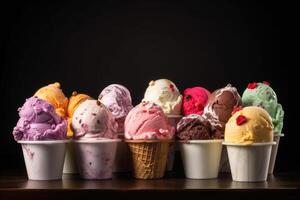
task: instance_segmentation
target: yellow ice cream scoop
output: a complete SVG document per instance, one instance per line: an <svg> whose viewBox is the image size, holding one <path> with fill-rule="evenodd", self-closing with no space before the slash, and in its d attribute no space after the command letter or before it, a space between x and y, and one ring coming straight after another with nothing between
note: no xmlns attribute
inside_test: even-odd
<svg viewBox="0 0 300 200"><path fill-rule="evenodd" d="M56 82L57 83L50 84L47 86L41 88L33 95L48 102L53 105L57 114L62 117L66 117L67 112L66 114L68 103L68 98L65 96L60 87L60 83Z"/></svg>
<svg viewBox="0 0 300 200"><path fill-rule="evenodd" d="M241 110L235 113L229 120L226 124L224 140L228 143L232 143L249 145L253 143L273 142L273 127L272 120L269 114L263 109L259 107L251 106L249 107L245 107Z"/></svg>
<svg viewBox="0 0 300 200"><path fill-rule="evenodd" d="M92 99L91 97L85 94L79 94L75 91L74 91L69 99L68 107L67 108L68 124L68 128L67 135L68 137L72 137L73 136L73 132L71 128L71 123L73 114L78 107L81 103L88 99Z"/></svg>

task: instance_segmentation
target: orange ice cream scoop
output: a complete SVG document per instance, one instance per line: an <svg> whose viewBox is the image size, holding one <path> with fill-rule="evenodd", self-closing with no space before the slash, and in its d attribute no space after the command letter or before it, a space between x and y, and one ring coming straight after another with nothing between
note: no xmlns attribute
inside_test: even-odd
<svg viewBox="0 0 300 200"><path fill-rule="evenodd" d="M52 105L53 105L57 114L62 117L66 117L67 112L68 100L68 99L64 94L60 87L60 83L56 82L57 83L50 84L47 86L41 88L33 95L48 102Z"/></svg>
<svg viewBox="0 0 300 200"><path fill-rule="evenodd" d="M73 115L75 111L81 103L83 103L85 100L92 99L91 97L85 94L79 94L75 91L74 91L69 99L68 107L67 108L68 124L68 128L67 135L68 137L72 137L74 134L72 129L71 128L71 124Z"/></svg>

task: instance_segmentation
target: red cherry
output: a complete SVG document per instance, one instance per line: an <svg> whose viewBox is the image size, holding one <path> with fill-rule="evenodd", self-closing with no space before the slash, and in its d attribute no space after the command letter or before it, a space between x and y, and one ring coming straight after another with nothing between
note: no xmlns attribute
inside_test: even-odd
<svg viewBox="0 0 300 200"><path fill-rule="evenodd" d="M255 82L251 83L249 83L247 87L249 89L254 89L259 85Z"/></svg>
<svg viewBox="0 0 300 200"><path fill-rule="evenodd" d="M239 115L236 119L237 126L238 124L239 126L247 122L247 118L243 115Z"/></svg>
<svg viewBox="0 0 300 200"><path fill-rule="evenodd" d="M263 81L263 84L270 86L270 83L266 81Z"/></svg>

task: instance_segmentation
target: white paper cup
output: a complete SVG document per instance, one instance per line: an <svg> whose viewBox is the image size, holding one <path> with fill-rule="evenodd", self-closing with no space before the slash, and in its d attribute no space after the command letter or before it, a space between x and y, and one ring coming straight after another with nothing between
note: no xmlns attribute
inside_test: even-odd
<svg viewBox="0 0 300 200"><path fill-rule="evenodd" d="M222 149L221 158L219 170L219 172L228 173L232 172L230 171L230 167L227 151L227 149L225 145L223 145Z"/></svg>
<svg viewBox="0 0 300 200"><path fill-rule="evenodd" d="M272 147L276 142L259 143L255 143L251 145L243 145L224 142L222 143L227 146L228 155L229 159L232 177L233 181L246 182L259 182L266 181L267 177L270 160Z"/></svg>
<svg viewBox="0 0 300 200"><path fill-rule="evenodd" d="M75 143L76 144L75 148L77 164L78 168L81 178L86 179L108 179L112 178L112 169L116 153L117 147L117 143L121 141L120 139L103 139L95 140L76 140Z"/></svg>
<svg viewBox="0 0 300 200"><path fill-rule="evenodd" d="M120 133L118 137L118 138L122 140L122 141L117 143L117 147L115 159L113 166L113 172L130 172L132 168L132 160L131 156L127 143L126 143L123 141L124 137L124 133Z"/></svg>
<svg viewBox="0 0 300 200"><path fill-rule="evenodd" d="M186 142L179 142L179 145L185 173L185 177L193 179L208 179L217 178L218 174L221 155L222 147L222 140L189 140Z"/></svg>
<svg viewBox="0 0 300 200"><path fill-rule="evenodd" d="M78 173L78 169L76 161L75 146L74 142L71 140L66 146L66 152L64 164L63 173L66 174L74 174Z"/></svg>
<svg viewBox="0 0 300 200"><path fill-rule="evenodd" d="M273 174L275 164L278 150L280 140L281 139L279 138L284 136L284 134L274 134L274 140L276 143L276 144L272 146L271 156L270 161L268 173L271 174Z"/></svg>
<svg viewBox="0 0 300 200"><path fill-rule="evenodd" d="M69 140L50 140L48 141L17 141L21 144L27 172L28 179L33 180L54 180L61 179L62 177L63 168L65 155L65 147Z"/></svg>
<svg viewBox="0 0 300 200"><path fill-rule="evenodd" d="M179 149L177 145L177 143L170 143L169 151L167 161L166 167L166 171L172 171L173 169L175 157L175 151ZM175 135L177 130L176 128L178 123L182 117L182 115L167 115L170 124L175 130Z"/></svg>

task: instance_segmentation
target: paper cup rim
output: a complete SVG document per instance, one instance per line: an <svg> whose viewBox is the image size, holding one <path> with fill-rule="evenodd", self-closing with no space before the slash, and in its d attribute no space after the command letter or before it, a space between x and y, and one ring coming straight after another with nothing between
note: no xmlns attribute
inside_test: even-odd
<svg viewBox="0 0 300 200"><path fill-rule="evenodd" d="M23 144L57 144L64 143L68 143L72 140L68 139L66 140L43 140L33 141L21 140L17 141L18 143Z"/></svg>
<svg viewBox="0 0 300 200"><path fill-rule="evenodd" d="M274 132L273 135L274 133L274 137L277 136L282 137L286 136L282 133L280 133L278 134Z"/></svg>
<svg viewBox="0 0 300 200"><path fill-rule="evenodd" d="M209 143L221 143L221 145L224 140L222 139L209 139L207 140L178 140L177 142L184 144L195 144L200 143L198 144Z"/></svg>
<svg viewBox="0 0 300 200"><path fill-rule="evenodd" d="M83 139L81 140L74 140L75 143L109 143L120 142L123 140L119 139Z"/></svg>
<svg viewBox="0 0 300 200"><path fill-rule="evenodd" d="M154 139L156 140L145 140L147 139L141 140L135 140L125 139L124 141L127 143L158 143L162 142L163 143L168 142L166 143L176 142L172 139L168 139L160 140Z"/></svg>
<svg viewBox="0 0 300 200"><path fill-rule="evenodd" d="M182 115L167 115L168 118L182 118L184 116Z"/></svg>
<svg viewBox="0 0 300 200"><path fill-rule="evenodd" d="M263 146L274 145L277 143L274 141L272 142L267 142L259 143L245 144L241 144L226 142L222 142L223 145L230 146L239 146L243 147L258 146Z"/></svg>

